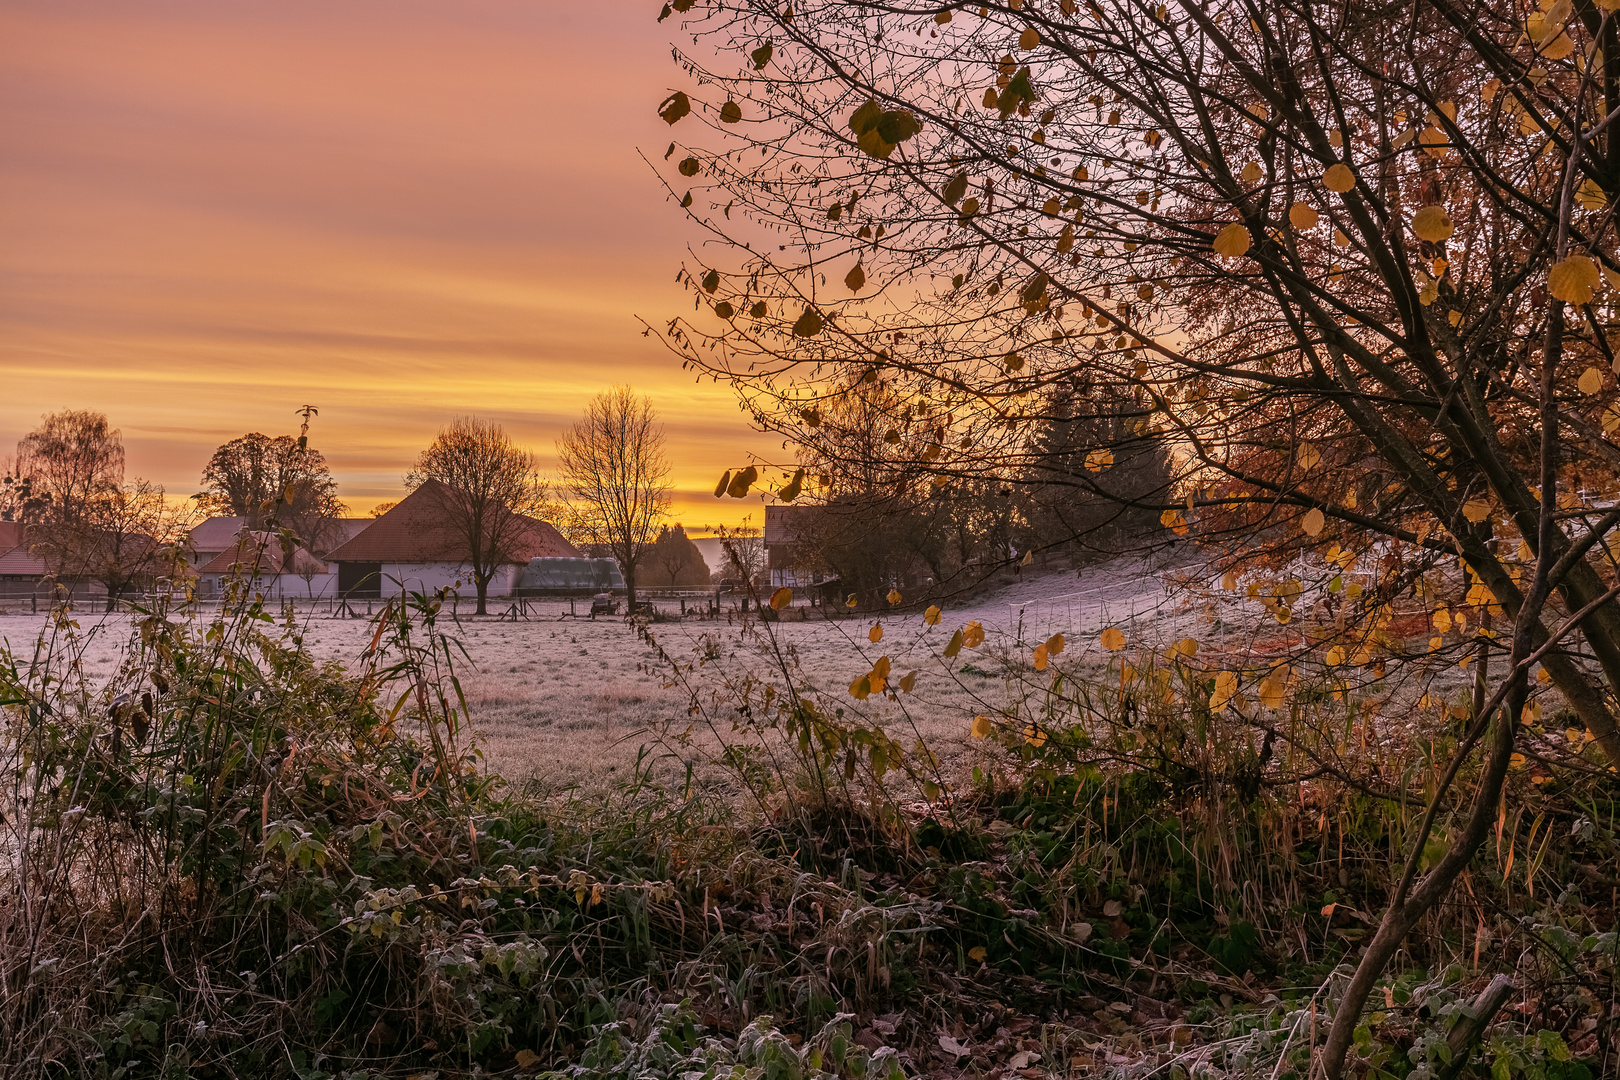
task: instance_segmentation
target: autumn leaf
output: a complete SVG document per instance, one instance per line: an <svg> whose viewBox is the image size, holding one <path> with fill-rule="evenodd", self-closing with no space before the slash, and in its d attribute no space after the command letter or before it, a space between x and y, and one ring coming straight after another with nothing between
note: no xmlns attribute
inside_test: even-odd
<svg viewBox="0 0 1620 1080"><path fill-rule="evenodd" d="M943 651L943 655L947 658L953 658L959 654L963 646L963 634L960 629L954 632L949 642Z"/></svg>
<svg viewBox="0 0 1620 1080"><path fill-rule="evenodd" d="M733 476L727 489L727 493L734 498L745 498L752 484L757 481L758 477L757 467L750 466L745 469L739 471Z"/></svg>
<svg viewBox="0 0 1620 1080"><path fill-rule="evenodd" d="M1238 680L1236 673L1229 671L1221 671L1216 678L1209 704L1210 712L1217 713L1223 712L1237 692Z"/></svg>
<svg viewBox="0 0 1620 1080"><path fill-rule="evenodd" d="M968 177L966 172L960 172L950 179L943 188L942 197L947 204L954 207L965 195L968 183Z"/></svg>
<svg viewBox="0 0 1620 1080"><path fill-rule="evenodd" d="M1448 239L1453 235L1454 227L1444 208L1438 205L1429 205L1421 208L1413 217L1412 225L1414 234L1421 240L1431 243L1440 243Z"/></svg>
<svg viewBox="0 0 1620 1080"><path fill-rule="evenodd" d="M1110 651L1120 651L1126 646L1126 638L1123 632L1116 627L1109 627L1101 632L1100 641L1104 648Z"/></svg>
<svg viewBox="0 0 1620 1080"><path fill-rule="evenodd" d="M1301 521L1301 527L1308 536L1315 537L1321 533L1325 525L1325 516L1320 508L1312 508L1304 516Z"/></svg>
<svg viewBox="0 0 1620 1080"><path fill-rule="evenodd" d="M727 101L720 110L720 118L724 123L733 124L737 123L742 119L741 107L734 101Z"/></svg>
<svg viewBox="0 0 1620 1080"><path fill-rule="evenodd" d="M1576 254L1568 257L1552 266L1549 270L1547 284L1549 294L1555 299L1573 304L1582 305L1590 302L1600 279L1596 263L1585 255Z"/></svg>
<svg viewBox="0 0 1620 1080"><path fill-rule="evenodd" d="M816 336L822 330L824 323L822 316L812 307L807 305L802 314L793 326L792 331L794 336L807 338Z"/></svg>
<svg viewBox="0 0 1620 1080"><path fill-rule="evenodd" d="M1288 215L1290 224L1297 230L1307 230L1312 228L1319 222L1319 214L1314 208L1303 202L1296 202L1290 207Z"/></svg>
<svg viewBox="0 0 1620 1080"><path fill-rule="evenodd" d="M877 643L881 641L884 633L881 624L874 624L869 631L868 636L869 641L873 643Z"/></svg>
<svg viewBox="0 0 1620 1080"><path fill-rule="evenodd" d="M1589 395L1595 394L1601 391L1603 384L1603 374L1597 367L1587 367L1578 379L1577 386L1581 393Z"/></svg>
<svg viewBox="0 0 1620 1080"><path fill-rule="evenodd" d="M730 484L731 473L728 469L722 476L715 489L714 494L716 498L724 496Z"/></svg>
<svg viewBox="0 0 1620 1080"><path fill-rule="evenodd" d="M1486 499L1471 499L1464 504L1462 508L1463 515L1470 522L1476 524L1483 522L1490 516L1491 505Z"/></svg>
<svg viewBox="0 0 1620 1080"><path fill-rule="evenodd" d="M896 589L891 588L890 592L887 594L886 599L891 605L898 604L902 601L902 594Z"/></svg>
<svg viewBox="0 0 1620 1080"><path fill-rule="evenodd" d="M899 680L898 685L901 691L909 694L914 690L918 673L915 669Z"/></svg>
<svg viewBox="0 0 1620 1080"><path fill-rule="evenodd" d="M1242 256L1250 247L1250 237L1247 228L1240 222L1234 222L1223 228L1216 236L1212 244L1213 251L1219 255L1231 258Z"/></svg>
<svg viewBox="0 0 1620 1080"><path fill-rule="evenodd" d="M769 604L773 610L780 611L791 605L793 597L792 588L784 586L776 589L770 597Z"/></svg>
<svg viewBox="0 0 1620 1080"><path fill-rule="evenodd" d="M844 279L845 286L853 293L858 293L864 286L866 277L862 266L858 261Z"/></svg>
<svg viewBox="0 0 1620 1080"><path fill-rule="evenodd" d="M1096 448L1087 453L1084 464L1089 471L1100 472L1114 463L1114 456L1111 450L1103 448Z"/></svg>
<svg viewBox="0 0 1620 1080"><path fill-rule="evenodd" d="M1035 647L1032 655L1032 659L1034 670L1038 672L1044 671L1048 668L1049 652L1047 647L1044 643Z"/></svg>
<svg viewBox="0 0 1620 1080"><path fill-rule="evenodd" d="M678 170L682 176L689 177L695 176L700 170L700 163L696 157L690 156L681 161L678 166Z"/></svg>
<svg viewBox="0 0 1620 1080"><path fill-rule="evenodd" d="M924 621L926 625L933 626L939 623L941 616L941 609L937 606L930 605L926 610L924 616Z"/></svg>
<svg viewBox="0 0 1620 1080"><path fill-rule="evenodd" d="M1323 176L1323 184L1329 190L1339 194L1347 193L1355 187L1356 177L1353 171L1346 165L1342 163L1336 163L1326 170Z"/></svg>
<svg viewBox="0 0 1620 1080"><path fill-rule="evenodd" d="M972 738L986 738L993 730L993 724L987 716L981 714L976 716L973 720L970 733Z"/></svg>
<svg viewBox="0 0 1620 1080"><path fill-rule="evenodd" d="M1059 633L1049 638L1045 644L1049 656L1056 656L1061 654L1066 646L1066 639L1063 634Z"/></svg>
<svg viewBox="0 0 1620 1080"><path fill-rule="evenodd" d="M970 622L962 631L963 636L962 641L967 648L973 649L982 644L985 639L985 631L981 623L975 620Z"/></svg>
<svg viewBox="0 0 1620 1080"><path fill-rule="evenodd" d="M689 97L683 92L676 91L661 103L658 110L660 116L667 124L672 125L691 112L691 105Z"/></svg>
<svg viewBox="0 0 1620 1080"><path fill-rule="evenodd" d="M777 496L782 502L792 502L801 494L805 473L803 468L796 470L789 483L778 491Z"/></svg>

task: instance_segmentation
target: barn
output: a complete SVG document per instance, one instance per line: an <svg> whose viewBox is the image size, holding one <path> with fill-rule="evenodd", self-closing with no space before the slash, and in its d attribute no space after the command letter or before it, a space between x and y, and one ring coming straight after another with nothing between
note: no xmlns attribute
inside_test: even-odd
<svg viewBox="0 0 1620 1080"><path fill-rule="evenodd" d="M447 508L455 495L437 481L427 481L349 540L329 552L325 561L336 566L338 595L349 598L387 598L411 592L429 592L448 587L472 593L472 582L467 541L455 527ZM520 572L535 558L579 558L581 553L547 522L519 514L521 525L503 553L502 564L489 584L489 596L510 596Z"/></svg>

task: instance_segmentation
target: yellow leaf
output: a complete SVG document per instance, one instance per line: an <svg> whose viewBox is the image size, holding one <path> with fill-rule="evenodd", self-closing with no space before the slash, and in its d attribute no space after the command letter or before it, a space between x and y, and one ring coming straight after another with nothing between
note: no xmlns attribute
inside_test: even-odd
<svg viewBox="0 0 1620 1080"><path fill-rule="evenodd" d="M775 590L770 597L769 604L773 610L780 611L792 604L793 595L792 588L783 586Z"/></svg>
<svg viewBox="0 0 1620 1080"><path fill-rule="evenodd" d="M1581 375L1578 380L1577 386L1581 393L1590 395L1599 393L1603 386L1603 374L1597 367L1588 367Z"/></svg>
<svg viewBox="0 0 1620 1080"><path fill-rule="evenodd" d="M1035 49L1040 43L1040 36L1038 31L1033 27L1027 27L1021 34L1018 41L1020 48L1027 51Z"/></svg>
<svg viewBox="0 0 1620 1080"><path fill-rule="evenodd" d="M847 608L855 608L858 604L858 599L857 595L852 593L848 595L848 596L845 602Z"/></svg>
<svg viewBox="0 0 1620 1080"><path fill-rule="evenodd" d="M1321 453L1311 443L1302 443L1296 454L1296 462L1302 471L1308 471L1321 461Z"/></svg>
<svg viewBox="0 0 1620 1080"><path fill-rule="evenodd" d="M1319 222L1319 214L1314 208L1303 202L1296 202L1290 207L1288 215L1290 223L1295 229L1306 230L1314 227Z"/></svg>
<svg viewBox="0 0 1620 1080"><path fill-rule="evenodd" d="M870 675L862 675L850 684L849 693L859 700L866 700L872 692L871 680Z"/></svg>
<svg viewBox="0 0 1620 1080"><path fill-rule="evenodd" d="M983 962L987 957L987 952L985 948L981 946L977 946L969 950L968 955L970 959L979 962Z"/></svg>
<svg viewBox="0 0 1620 1080"><path fill-rule="evenodd" d="M1020 566L1028 566L1032 564L1033 560L1033 549L1029 549L1021 561Z"/></svg>
<svg viewBox="0 0 1620 1080"><path fill-rule="evenodd" d="M1334 645L1327 652L1324 659L1325 663L1329 666L1336 666L1342 663L1344 659L1344 650L1342 646L1338 645Z"/></svg>
<svg viewBox="0 0 1620 1080"><path fill-rule="evenodd" d="M1552 266L1549 271L1547 284L1550 295L1558 300L1574 304L1584 304L1589 303L1599 282L1599 275L1596 263L1587 256L1576 254L1568 257Z"/></svg>
<svg viewBox="0 0 1620 1080"><path fill-rule="evenodd" d="M1585 209L1591 211L1600 211L1607 205L1607 196L1603 189L1593 180L1587 177L1578 187L1575 193L1576 200Z"/></svg>
<svg viewBox="0 0 1620 1080"><path fill-rule="evenodd" d="M1174 509L1162 511L1160 518L1161 524L1175 531L1179 534L1183 534L1188 530L1181 511Z"/></svg>
<svg viewBox="0 0 1620 1080"><path fill-rule="evenodd" d="M1035 647L1033 651L1032 659L1034 670L1039 672L1047 670L1049 658L1049 653L1045 643Z"/></svg>
<svg viewBox="0 0 1620 1080"><path fill-rule="evenodd" d="M869 631L868 637L870 642L875 643L881 641L883 634L883 630L880 624L874 624Z"/></svg>
<svg viewBox="0 0 1620 1080"><path fill-rule="evenodd" d="M1537 671L1536 677L1539 684L1547 684L1551 682L1551 675L1546 669L1542 668Z"/></svg>
<svg viewBox="0 0 1620 1080"><path fill-rule="evenodd" d="M715 498L722 497L726 492L729 486L731 478L731 473L728 469L722 476L714 491Z"/></svg>
<svg viewBox="0 0 1620 1080"><path fill-rule="evenodd" d="M1211 711L1217 713L1224 711L1237 691L1238 685L1238 678L1235 672L1223 671L1217 675L1209 705Z"/></svg>
<svg viewBox="0 0 1620 1080"><path fill-rule="evenodd" d="M954 632L949 642L943 651L943 655L947 658L953 658L959 654L963 646L963 634L960 629Z"/></svg>
<svg viewBox="0 0 1620 1080"><path fill-rule="evenodd" d="M1526 764L1526 757L1521 753L1514 753L1510 756L1509 763L1509 767L1516 770L1524 768Z"/></svg>
<svg viewBox="0 0 1620 1080"><path fill-rule="evenodd" d="M727 489L727 494L734 498L745 498L752 484L758 479L758 472L756 467L750 466L745 469L740 470L733 475Z"/></svg>
<svg viewBox="0 0 1620 1080"><path fill-rule="evenodd" d="M913 691L916 683L917 671L913 670L905 676L901 678L898 685L902 691L909 694Z"/></svg>
<svg viewBox="0 0 1620 1080"><path fill-rule="evenodd" d="M1240 222L1234 222L1223 228L1216 236L1212 244L1212 249L1216 254L1233 258L1241 256L1250 248L1250 238L1247 228Z"/></svg>
<svg viewBox="0 0 1620 1080"><path fill-rule="evenodd" d="M1099 472L1106 468L1114 463L1114 456L1112 450L1099 448L1089 451L1085 460L1085 467L1091 472Z"/></svg>
<svg viewBox="0 0 1620 1080"><path fill-rule="evenodd" d="M777 496L782 502L793 502L802 491L805 474L804 469L797 469L789 483L778 491Z"/></svg>
<svg viewBox="0 0 1620 1080"><path fill-rule="evenodd" d="M901 602L902 598L901 594L896 590L891 588L891 589L886 598L890 604L897 604Z"/></svg>
<svg viewBox="0 0 1620 1080"><path fill-rule="evenodd" d="M1315 537L1321 533L1325 525L1325 516L1319 508L1312 508L1304 516L1301 522L1302 529L1308 536Z"/></svg>
<svg viewBox="0 0 1620 1080"><path fill-rule="evenodd" d="M1196 657L1199 650L1199 641L1188 636L1176 642L1172 649L1172 657L1179 656L1191 659Z"/></svg>
<svg viewBox="0 0 1620 1080"><path fill-rule="evenodd" d="M974 718L971 728L971 738L986 738L993 730L993 724L987 716L981 714Z"/></svg>
<svg viewBox="0 0 1620 1080"><path fill-rule="evenodd" d="M1354 188L1356 183L1356 177L1352 170L1346 165L1342 163L1335 163L1323 174L1323 184L1331 191L1342 194L1348 192Z"/></svg>
<svg viewBox="0 0 1620 1080"><path fill-rule="evenodd" d="M1462 508L1463 515L1469 522L1477 524L1484 521L1490 516L1491 504L1483 499L1472 499L1465 503Z"/></svg>
<svg viewBox="0 0 1620 1080"><path fill-rule="evenodd" d="M1259 181L1263 177L1263 172L1260 165L1256 162L1251 160L1245 165L1240 174L1240 179L1245 182L1251 183Z"/></svg>
<svg viewBox="0 0 1620 1080"><path fill-rule="evenodd" d="M1050 656L1056 656L1061 654L1066 646L1066 639L1063 634L1059 633L1050 637L1045 644Z"/></svg>
<svg viewBox="0 0 1620 1080"><path fill-rule="evenodd" d="M932 605L925 610L924 619L925 624L931 626L939 624L941 616L941 610L938 606Z"/></svg>
<svg viewBox="0 0 1620 1080"><path fill-rule="evenodd" d="M1046 734L1036 724L1025 724L1022 734L1026 743L1037 748L1042 747L1047 740Z"/></svg>
<svg viewBox="0 0 1620 1080"><path fill-rule="evenodd" d="M985 639L985 631L982 625L977 621L971 621L963 630L963 643L968 649L977 648Z"/></svg>
<svg viewBox="0 0 1620 1080"><path fill-rule="evenodd" d="M1100 637L1100 642L1104 648L1110 651L1118 651L1123 649L1127 643L1124 633L1116 627L1109 627L1104 630Z"/></svg>
<svg viewBox="0 0 1620 1080"><path fill-rule="evenodd" d="M515 1055L515 1062L520 1069L530 1069L541 1061L540 1056L530 1049L524 1048L517 1051Z"/></svg>
<svg viewBox="0 0 1620 1080"><path fill-rule="evenodd" d="M1453 621L1448 608L1439 608L1432 614L1431 621L1434 628L1442 634L1448 632L1452 627Z"/></svg>
<svg viewBox="0 0 1620 1080"><path fill-rule="evenodd" d="M1412 223L1414 234L1421 240L1433 243L1443 242L1453 235L1454 227L1444 208L1438 205L1423 206L1414 216Z"/></svg>

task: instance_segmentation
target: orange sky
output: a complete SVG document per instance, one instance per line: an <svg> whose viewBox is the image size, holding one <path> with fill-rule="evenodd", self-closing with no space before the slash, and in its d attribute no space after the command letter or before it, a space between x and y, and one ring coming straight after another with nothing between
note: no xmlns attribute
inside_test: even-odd
<svg viewBox="0 0 1620 1080"><path fill-rule="evenodd" d="M248 431L295 433L297 405L319 406L311 437L332 464L343 497L358 511L399 495L401 474L442 423L461 412L498 420L551 464L556 434L604 384L626 381L651 395L667 424L677 480L677 516L693 525L732 523L760 505L711 497L718 473L778 444L748 429L724 388L695 384L656 342L641 337L636 314L656 322L692 308L673 276L692 232L636 153L659 159L670 137L654 106L680 78L652 0L0 0L0 455L51 408L102 409L124 433L130 471L189 495L214 445Z"/></svg>

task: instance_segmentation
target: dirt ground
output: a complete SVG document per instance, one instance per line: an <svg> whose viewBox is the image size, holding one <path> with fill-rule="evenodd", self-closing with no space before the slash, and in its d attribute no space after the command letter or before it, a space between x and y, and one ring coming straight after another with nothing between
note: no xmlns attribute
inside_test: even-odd
<svg viewBox="0 0 1620 1080"><path fill-rule="evenodd" d="M881 719L892 736L909 746L918 738L942 756L964 762L982 752L983 744L968 735L973 715L1003 706L1022 684L1005 673L1027 667L1031 647L1058 632L1070 641L1064 668L1101 666L1100 631L1120 627L1133 645L1160 645L1187 633L1201 618L1192 604L1168 586L1169 572L1134 560L1079 571L1034 573L961 606L946 603L939 625L927 627L921 611L827 621L814 611L808 620L765 624L738 616L655 624L649 643L618 618L568 618L566 602L536 605L528 622L462 618L445 629L461 639L472 662L460 672L488 766L514 782L536 781L551 787L623 775L644 745L660 755L672 747L655 745L654 732L693 729L711 752L719 743L702 719L706 712L726 739L742 720L727 689L751 677L782 689L790 671L797 688L823 692L825 702ZM372 638L365 619L337 618L318 607L299 611L307 644L318 657L353 662ZM83 670L93 680L113 674L128 636L129 617L86 612L76 616L88 639ZM855 701L847 688L882 656L891 658L891 682L915 669L915 691L894 701ZM44 615L0 613L0 641L24 663L45 621ZM985 644L948 662L940 654L952 632L974 620L985 628ZM665 764L679 767L702 752L677 747ZM881 641L870 641L872 627L881 622ZM672 660L686 669L672 680ZM694 696L705 712L691 713Z"/></svg>

